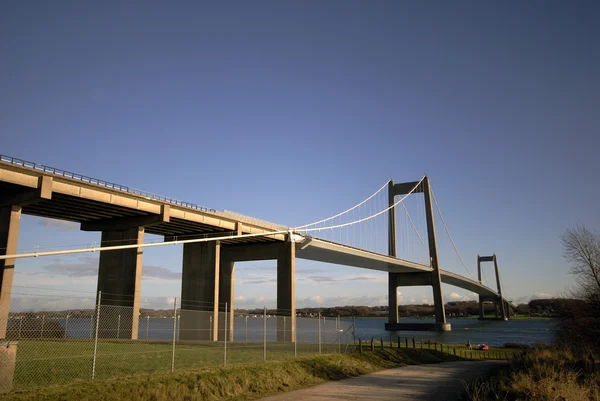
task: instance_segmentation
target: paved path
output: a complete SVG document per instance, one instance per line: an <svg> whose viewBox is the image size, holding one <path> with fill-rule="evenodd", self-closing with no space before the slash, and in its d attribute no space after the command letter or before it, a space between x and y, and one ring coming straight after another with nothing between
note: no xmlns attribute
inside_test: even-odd
<svg viewBox="0 0 600 401"><path fill-rule="evenodd" d="M470 382L489 373L492 369L506 363L502 361L463 362L459 361L436 364L414 365L380 371L372 374L319 385L311 388L299 390L266 398L261 401L305 401L328 400L362 400L385 401L389 400L418 401L444 401L457 400L465 388L463 382Z"/></svg>

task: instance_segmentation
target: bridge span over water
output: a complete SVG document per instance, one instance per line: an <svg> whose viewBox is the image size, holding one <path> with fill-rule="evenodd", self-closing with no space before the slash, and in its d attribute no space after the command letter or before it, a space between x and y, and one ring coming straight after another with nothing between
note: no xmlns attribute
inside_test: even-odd
<svg viewBox="0 0 600 401"><path fill-rule="evenodd" d="M327 219L301 227L292 228L231 212L212 209L69 172L0 155L0 338L5 338L9 311L15 261L20 258L99 251L98 291L112 296L100 299L102 305L125 308L119 322L121 329L113 333L115 322L100 320L101 332L108 337L137 339L143 252L144 247L178 243L183 245L181 308L181 335L191 340L216 339L225 332L219 330L219 304L227 302L230 307L227 330L233 334L234 262L277 259L277 309L289 312L293 329L296 315L295 284L295 262L296 258L389 272L389 320L386 326L390 331L404 328L398 318L397 286L431 285L433 291L436 321L435 329L449 330L444 309L441 282L479 294L481 311L485 302L494 302L503 319L507 317L507 305L503 297L496 263L497 290L482 285L480 265L478 281L441 269L439 265L429 180L426 176L419 182L395 184L391 180L387 185L389 205L377 213L354 222L326 225L334 220ZM102 232L99 248L89 248L16 254L21 214L25 214L80 223L81 230ZM423 193L427 224L427 241L430 264L416 263L396 257L396 210L404 198L413 193ZM320 238L316 235L322 229L341 229L383 214L387 215L388 253L384 254ZM144 243L144 233L163 236L164 243ZM294 329L280 332L282 341L295 341ZM496 261L495 257L482 257L479 261ZM203 314L185 313L194 310L208 312ZM340 219L344 212L333 217ZM405 196L397 202L396 196Z"/></svg>

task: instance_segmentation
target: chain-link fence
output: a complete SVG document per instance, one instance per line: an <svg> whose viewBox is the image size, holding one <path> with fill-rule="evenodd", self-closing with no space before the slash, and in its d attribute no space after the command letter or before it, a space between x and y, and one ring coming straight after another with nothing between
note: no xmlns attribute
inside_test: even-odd
<svg viewBox="0 0 600 401"><path fill-rule="evenodd" d="M160 308L141 307L137 317L133 306L121 306L116 303L128 304L118 297L99 293L93 303L89 296L78 300L77 304L91 303L92 308L30 312L13 312L8 315L6 340L17 342L17 349L13 389L20 390L34 387L157 372L170 372L240 363L289 359L321 353L343 353L355 350L354 326L352 320L320 316L295 316L288 310L275 310L263 308L262 313L244 313L232 311L226 303L216 305L170 298L171 308L165 308L164 298ZM152 306L146 298L144 306Z"/></svg>

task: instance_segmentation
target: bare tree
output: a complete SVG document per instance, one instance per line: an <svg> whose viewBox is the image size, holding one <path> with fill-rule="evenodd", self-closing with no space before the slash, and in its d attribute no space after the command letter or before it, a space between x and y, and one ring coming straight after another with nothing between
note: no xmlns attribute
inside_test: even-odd
<svg viewBox="0 0 600 401"><path fill-rule="evenodd" d="M596 302L600 301L600 235L596 232L592 232L582 225L578 225L573 229L569 229L562 235L562 243L565 257L571 264L571 273L575 276L578 287L574 293L577 297L590 302Z"/></svg>

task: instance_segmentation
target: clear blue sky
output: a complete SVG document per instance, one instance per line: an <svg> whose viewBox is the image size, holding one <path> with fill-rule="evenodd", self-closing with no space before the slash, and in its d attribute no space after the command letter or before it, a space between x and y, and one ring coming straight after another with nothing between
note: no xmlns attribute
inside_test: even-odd
<svg viewBox="0 0 600 401"><path fill-rule="evenodd" d="M507 293L514 299L528 300L533 294L558 295L571 281L560 248L560 233L578 223L600 229L598 163L600 139L600 3L593 1L419 2L395 1L150 2L58 1L48 2L0 1L0 113L1 153L57 167L216 208L231 210L292 226L333 214L369 195L389 178L407 182L428 173L458 246L472 269L477 254L498 253ZM363 271L300 261L299 265L298 305L316 303L386 303L385 275L376 274L361 283ZM64 257L59 261L39 260L18 262L15 284L95 289L95 259ZM143 296L178 296L181 249L146 251L143 264L159 270L145 269ZM98 234L76 232L78 228L25 216L20 237L20 246L67 244L98 241ZM274 283L252 284L252 277L275 275L274 264L242 264L237 268L239 306L272 302ZM406 302L432 297L429 288L402 290ZM349 278L333 283L310 281L313 275ZM454 298L468 294L447 286L444 292Z"/></svg>

